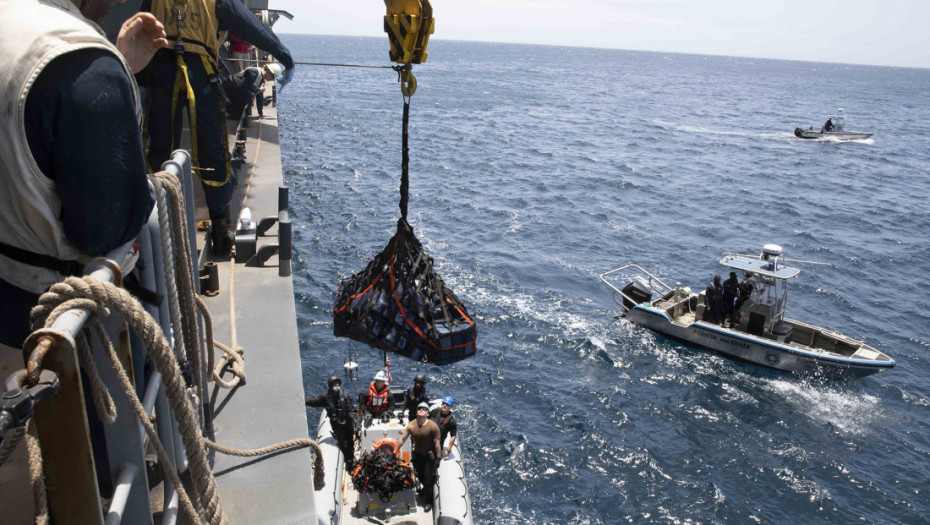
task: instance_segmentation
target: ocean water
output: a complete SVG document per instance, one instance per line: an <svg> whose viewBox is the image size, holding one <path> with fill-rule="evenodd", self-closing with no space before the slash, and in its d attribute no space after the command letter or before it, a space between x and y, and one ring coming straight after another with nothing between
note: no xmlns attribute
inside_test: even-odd
<svg viewBox="0 0 930 525"><path fill-rule="evenodd" d="M428 62L414 67L419 86L410 106L410 222L443 277L478 322L478 357L442 368L394 358L394 380L407 385L418 371L430 374L432 395L454 395L475 518L478 523L926 523L930 514L930 309L929 273L930 70L888 68L611 50L431 41ZM320 393L348 355L359 356L362 388L381 364L379 351L332 335L332 302L340 279L364 268L395 231L400 171L402 98L393 70L298 66L294 81L279 97L282 153L295 227L294 274L305 385L309 393ZM620 312L598 274L634 261L668 279L701 289L723 268L716 262L725 253L757 253L765 242L781 244L789 257L831 264L805 266L790 288L788 314L865 340L898 361L892 371L848 382L814 380L763 369L676 344L615 316ZM283 35L297 61L386 65L387 39ZM874 131L870 140L846 143L796 140L794 126L819 126L838 106L846 109L848 129ZM320 411L308 411L312 434Z"/></svg>

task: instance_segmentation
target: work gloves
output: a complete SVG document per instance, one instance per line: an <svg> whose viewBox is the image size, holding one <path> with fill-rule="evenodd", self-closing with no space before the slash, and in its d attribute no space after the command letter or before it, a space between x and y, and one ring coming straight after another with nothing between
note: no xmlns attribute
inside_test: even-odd
<svg viewBox="0 0 930 525"><path fill-rule="evenodd" d="M282 92L285 86L292 80L294 73L295 68L294 67L286 69L282 77L278 81L278 91Z"/></svg>

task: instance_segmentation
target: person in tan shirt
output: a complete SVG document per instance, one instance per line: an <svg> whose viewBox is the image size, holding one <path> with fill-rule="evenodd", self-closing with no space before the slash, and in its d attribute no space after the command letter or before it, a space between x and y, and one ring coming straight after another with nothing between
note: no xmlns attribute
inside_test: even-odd
<svg viewBox="0 0 930 525"><path fill-rule="evenodd" d="M429 407L427 403L420 403L417 408L416 419L408 422L394 451L399 451L409 436L413 444L413 466L422 488L417 493L424 499L426 507L431 507L433 496L433 486L436 480L437 468L440 457L440 430L434 421L428 419Z"/></svg>

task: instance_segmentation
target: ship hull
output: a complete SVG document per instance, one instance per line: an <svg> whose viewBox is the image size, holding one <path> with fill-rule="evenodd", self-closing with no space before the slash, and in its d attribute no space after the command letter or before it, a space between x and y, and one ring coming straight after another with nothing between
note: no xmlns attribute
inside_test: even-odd
<svg viewBox="0 0 930 525"><path fill-rule="evenodd" d="M802 348L796 345L766 339L702 321L697 321L687 324L672 322L664 311L637 305L626 314L627 319L668 338L686 345L718 353L733 359L761 366L804 375L860 378L894 367L894 361L884 362L831 355ZM875 350L865 349L878 354Z"/></svg>

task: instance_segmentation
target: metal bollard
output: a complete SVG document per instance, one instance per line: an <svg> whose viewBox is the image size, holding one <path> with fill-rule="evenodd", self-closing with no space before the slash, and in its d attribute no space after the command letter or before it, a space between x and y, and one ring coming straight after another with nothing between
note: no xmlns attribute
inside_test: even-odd
<svg viewBox="0 0 930 525"><path fill-rule="evenodd" d="M280 212L285 215L283 219L279 220L279 276L283 277L287 277L291 275L291 268L292 248L291 244L292 232L291 223L287 214L286 210Z"/></svg>

